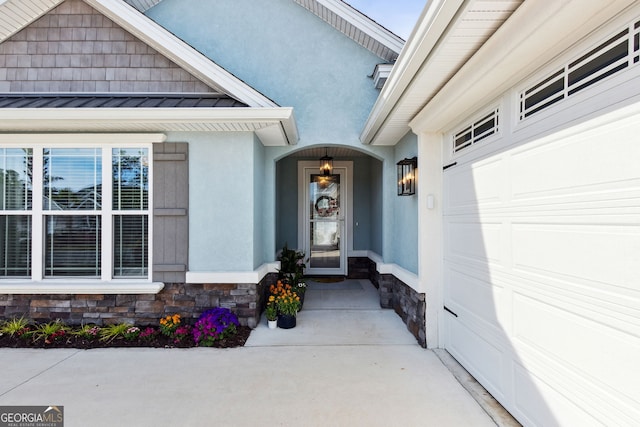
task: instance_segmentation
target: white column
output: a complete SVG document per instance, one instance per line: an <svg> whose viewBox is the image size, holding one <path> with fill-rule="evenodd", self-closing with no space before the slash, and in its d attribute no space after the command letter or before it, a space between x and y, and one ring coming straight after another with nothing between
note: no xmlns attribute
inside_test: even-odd
<svg viewBox="0 0 640 427"><path fill-rule="evenodd" d="M418 245L420 290L426 294L426 338L428 348L439 348L444 346L442 323L443 291L443 249L442 156L443 135L432 133L418 133L418 170L419 222L418 226L419 234L419 241Z"/></svg>

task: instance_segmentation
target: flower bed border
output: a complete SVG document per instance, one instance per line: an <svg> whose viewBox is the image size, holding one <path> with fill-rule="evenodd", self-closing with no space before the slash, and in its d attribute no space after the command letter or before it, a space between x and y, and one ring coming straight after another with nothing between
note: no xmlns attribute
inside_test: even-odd
<svg viewBox="0 0 640 427"><path fill-rule="evenodd" d="M110 341L102 341L98 338L90 339L70 334L61 337L48 344L43 341L45 340L38 341L28 338L23 338L6 334L0 336L0 348L22 348L45 349L73 348L80 349L119 348L207 348L208 347L197 346L192 337L176 343L173 338L161 334L158 329L158 333L151 339L138 338L134 340L130 340L120 337ZM244 346L252 330L252 329L246 326L239 326L236 333L232 336L214 342L210 348L235 348ZM141 327L142 330L147 327Z"/></svg>

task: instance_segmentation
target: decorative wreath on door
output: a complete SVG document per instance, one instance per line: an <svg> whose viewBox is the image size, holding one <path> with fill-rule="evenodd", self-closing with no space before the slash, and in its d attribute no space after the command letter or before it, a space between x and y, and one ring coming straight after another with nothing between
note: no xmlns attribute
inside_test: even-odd
<svg viewBox="0 0 640 427"><path fill-rule="evenodd" d="M332 215L335 210L337 210L337 203L335 198L325 195L321 195L323 196L318 197L315 203L315 210L320 217L328 217ZM321 202L326 201L326 204Z"/></svg>

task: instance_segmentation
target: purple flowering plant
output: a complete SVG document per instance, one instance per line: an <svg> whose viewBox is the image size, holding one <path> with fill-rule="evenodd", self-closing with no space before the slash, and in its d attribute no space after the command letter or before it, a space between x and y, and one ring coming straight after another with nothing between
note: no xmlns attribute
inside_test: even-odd
<svg viewBox="0 0 640 427"><path fill-rule="evenodd" d="M145 329L140 332L139 337L144 340L152 340L158 333L158 332L155 328L151 327L146 327Z"/></svg>
<svg viewBox="0 0 640 427"><path fill-rule="evenodd" d="M178 327L174 333L174 343L177 344L184 342L192 335L192 327L188 325L182 325Z"/></svg>
<svg viewBox="0 0 640 427"><path fill-rule="evenodd" d="M227 337L231 336L237 332L237 327L240 326L237 316L228 308L218 307L203 312L193 327L193 337L196 344L200 346L212 346L214 342L221 340Z"/></svg>

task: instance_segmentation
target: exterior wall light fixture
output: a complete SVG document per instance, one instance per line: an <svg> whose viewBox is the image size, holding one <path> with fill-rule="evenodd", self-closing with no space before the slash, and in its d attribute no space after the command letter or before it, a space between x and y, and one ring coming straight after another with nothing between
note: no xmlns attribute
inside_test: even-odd
<svg viewBox="0 0 640 427"><path fill-rule="evenodd" d="M397 173L398 179L397 196L409 196L415 194L417 162L417 156L410 159L406 158L397 163Z"/></svg>
<svg viewBox="0 0 640 427"><path fill-rule="evenodd" d="M325 147L325 156L321 157L320 160L320 170L322 174L326 176L331 175L333 168L333 158L329 156L328 157L327 150Z"/></svg>

